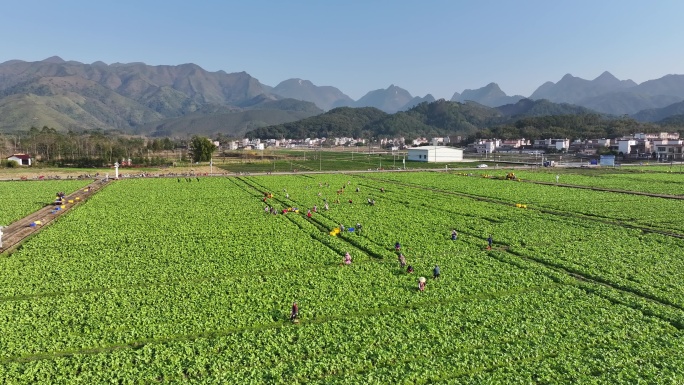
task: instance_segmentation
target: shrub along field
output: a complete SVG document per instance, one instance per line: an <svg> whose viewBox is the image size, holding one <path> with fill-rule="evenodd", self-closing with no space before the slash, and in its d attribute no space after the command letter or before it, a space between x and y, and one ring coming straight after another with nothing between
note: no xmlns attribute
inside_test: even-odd
<svg viewBox="0 0 684 385"><path fill-rule="evenodd" d="M626 195L555 187L440 173L376 173L356 176L339 174L121 180L110 185L23 245L16 253L0 258L0 377L3 383L203 382L290 383L602 383L678 383L684 381L684 348L683 241L664 207L673 202L645 196L635 203ZM397 263L396 241L415 273L409 274ZM300 324L287 321L293 300L300 306ZM426 291L417 291L417 278L428 277ZM641 219L639 204L656 213ZM328 233L342 224L346 230L334 237ZM432 280L432 270L437 263L442 277ZM352 265L342 264L345 251L352 255ZM488 236L493 235L494 248L486 250ZM451 229L459 231L458 241L450 240ZM278 211L277 216L264 210L267 206ZM656 229L670 229L671 234L656 233ZM347 231L360 222L361 230Z"/></svg>

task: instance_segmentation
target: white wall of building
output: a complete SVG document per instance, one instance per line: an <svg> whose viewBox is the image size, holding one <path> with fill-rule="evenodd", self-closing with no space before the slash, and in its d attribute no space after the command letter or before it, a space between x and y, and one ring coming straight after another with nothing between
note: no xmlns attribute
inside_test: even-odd
<svg viewBox="0 0 684 385"><path fill-rule="evenodd" d="M622 153L623 154L630 154L631 148L631 146L636 145L636 140L620 140L618 143L618 151Z"/></svg>
<svg viewBox="0 0 684 385"><path fill-rule="evenodd" d="M408 155L407 159L411 161L436 162L457 162L463 160L463 150L449 147L439 146L424 146L426 147L412 148L408 148Z"/></svg>

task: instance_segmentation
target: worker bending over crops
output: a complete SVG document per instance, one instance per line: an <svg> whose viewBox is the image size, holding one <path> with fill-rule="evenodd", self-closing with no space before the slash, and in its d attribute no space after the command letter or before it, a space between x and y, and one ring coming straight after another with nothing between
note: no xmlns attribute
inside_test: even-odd
<svg viewBox="0 0 684 385"><path fill-rule="evenodd" d="M299 311L298 306L296 302L293 302L291 311L290 320L290 321L295 322L297 319Z"/></svg>
<svg viewBox="0 0 684 385"><path fill-rule="evenodd" d="M398 260L400 264L400 267L403 268L406 266L406 259L405 257L401 252L398 257Z"/></svg>
<svg viewBox="0 0 684 385"><path fill-rule="evenodd" d="M453 241L457 240L458 236L457 230L453 229L451 235L451 240L453 240Z"/></svg>
<svg viewBox="0 0 684 385"><path fill-rule="evenodd" d="M493 243L493 239L491 234L490 234L487 240L488 244L488 250L491 250Z"/></svg>
<svg viewBox="0 0 684 385"><path fill-rule="evenodd" d="M350 265L352 262L350 254L347 252L346 251L344 258L344 262L346 265Z"/></svg>
<svg viewBox="0 0 684 385"><path fill-rule="evenodd" d="M401 247L400 243L398 242L396 242L395 245L395 251L399 252Z"/></svg>
<svg viewBox="0 0 684 385"><path fill-rule="evenodd" d="M440 269L438 265L435 265L434 269L433 270L433 279L436 279L440 277Z"/></svg>

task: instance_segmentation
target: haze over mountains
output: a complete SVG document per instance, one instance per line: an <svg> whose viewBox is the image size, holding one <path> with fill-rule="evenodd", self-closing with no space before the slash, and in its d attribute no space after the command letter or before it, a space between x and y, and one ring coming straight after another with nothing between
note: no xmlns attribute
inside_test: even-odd
<svg viewBox="0 0 684 385"><path fill-rule="evenodd" d="M334 86L318 86L305 79L288 79L273 87L262 83L247 73L209 72L194 64L149 66L143 63L116 63L108 65L102 62L88 64L52 57L38 62L14 60L0 64L0 132L25 130L32 126L47 126L62 130L104 129L159 136L180 135L191 133L241 135L256 128L296 121L339 107L372 107L390 114L411 109L423 102L435 102L433 95L415 96L395 85L372 91L355 101ZM575 106L581 106L601 113L615 115L630 115L642 121L656 121L684 114L684 75L670 75L638 84L630 80L619 80L607 71L591 81L567 74L556 83L547 82L538 87L529 98L535 100L545 99L553 104L543 106L542 111L586 111ZM463 103L470 101L489 107L502 107L502 111L521 109L519 102L530 103L521 95L508 95L494 82L481 88L454 93L450 101Z"/></svg>

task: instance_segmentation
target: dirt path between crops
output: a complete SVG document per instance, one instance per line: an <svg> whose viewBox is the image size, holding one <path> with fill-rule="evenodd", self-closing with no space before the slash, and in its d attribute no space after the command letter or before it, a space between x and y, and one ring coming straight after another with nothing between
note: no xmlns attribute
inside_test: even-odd
<svg viewBox="0 0 684 385"><path fill-rule="evenodd" d="M40 209L19 220L18 220L3 228L2 245L0 252L14 251L21 244L23 240L35 234L59 217L85 201L108 183L101 180L96 180L87 186L76 191L66 196L66 202L64 208L57 211L55 209L59 207L51 204ZM38 220L42 225L31 226L30 225ZM70 200L74 203L68 203Z"/></svg>

